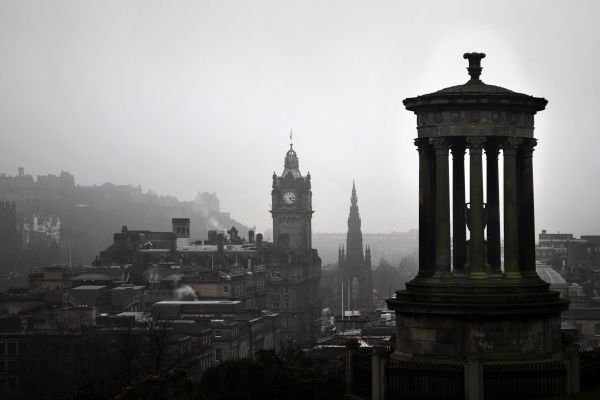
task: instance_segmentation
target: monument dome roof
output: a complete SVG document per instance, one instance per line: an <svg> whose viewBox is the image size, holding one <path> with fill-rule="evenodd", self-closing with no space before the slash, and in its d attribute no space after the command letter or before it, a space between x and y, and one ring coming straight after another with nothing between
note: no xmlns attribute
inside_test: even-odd
<svg viewBox="0 0 600 400"><path fill-rule="evenodd" d="M525 94L517 92L498 86L486 84L480 78L482 70L481 61L486 55L483 53L465 53L462 57L469 60L469 66L467 69L470 76L470 80L464 84L451 86L437 91L412 98L408 98L404 100L404 105L410 110L415 110L424 107L437 107L444 105L463 106L467 104L478 103L496 103L506 105L513 104L521 106L525 105L535 111L543 110L547 104L547 100L543 98L538 98Z"/></svg>
<svg viewBox="0 0 600 400"><path fill-rule="evenodd" d="M556 271L552 267L548 265L540 264L536 264L536 271L541 279L548 283L552 285L556 285L567 284L566 280Z"/></svg>

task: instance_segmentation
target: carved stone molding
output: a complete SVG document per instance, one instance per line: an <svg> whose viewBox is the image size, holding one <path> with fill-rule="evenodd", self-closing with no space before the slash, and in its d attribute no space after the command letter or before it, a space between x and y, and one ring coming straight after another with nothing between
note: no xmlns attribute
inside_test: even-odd
<svg viewBox="0 0 600 400"><path fill-rule="evenodd" d="M430 138L429 141L433 147L435 151L436 155L448 155L449 148L449 144L447 140L443 138Z"/></svg>
<svg viewBox="0 0 600 400"><path fill-rule="evenodd" d="M519 154L520 155L524 157L531 157L535 147L537 146L537 139L524 139L522 143L518 150Z"/></svg>
<svg viewBox="0 0 600 400"><path fill-rule="evenodd" d="M523 138L510 137L505 139L504 140L502 144L502 148L505 155L516 155L516 153L519 147L523 142Z"/></svg>
<svg viewBox="0 0 600 400"><path fill-rule="evenodd" d="M484 148L486 155L491 156L496 156L498 155L500 150L500 146L498 142L494 140L488 140L485 144Z"/></svg>
<svg viewBox="0 0 600 400"><path fill-rule="evenodd" d="M465 141L469 149L470 154L481 154L483 146L486 141L486 138L482 137L475 136L471 137L466 137Z"/></svg>

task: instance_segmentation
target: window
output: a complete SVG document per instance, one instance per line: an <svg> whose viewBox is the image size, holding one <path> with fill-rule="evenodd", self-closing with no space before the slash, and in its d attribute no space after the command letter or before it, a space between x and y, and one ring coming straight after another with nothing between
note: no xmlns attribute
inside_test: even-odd
<svg viewBox="0 0 600 400"><path fill-rule="evenodd" d="M600 323L596 323L595 326L595 335L600 335Z"/></svg>
<svg viewBox="0 0 600 400"><path fill-rule="evenodd" d="M278 310L278 304L277 302L273 302L272 305L272 309L276 310L277 308Z"/></svg>
<svg viewBox="0 0 600 400"><path fill-rule="evenodd" d="M284 309L288 309L289 305L288 302L285 302L284 305Z"/></svg>
<svg viewBox="0 0 600 400"><path fill-rule="evenodd" d="M6 343L2 341L1 343L0 341L0 355L5 355L6 353Z"/></svg>
<svg viewBox="0 0 600 400"><path fill-rule="evenodd" d="M220 329L215 329L214 334L215 338L221 338L222 336L222 330Z"/></svg>
<svg viewBox="0 0 600 400"><path fill-rule="evenodd" d="M228 285L225 285L224 284L223 289L225 293L229 292L229 287Z"/></svg>
<svg viewBox="0 0 600 400"><path fill-rule="evenodd" d="M222 354L221 349L215 349L215 360L218 361L222 361Z"/></svg>
<svg viewBox="0 0 600 400"><path fill-rule="evenodd" d="M16 342L8 342L8 349L7 354L10 355L16 355Z"/></svg>

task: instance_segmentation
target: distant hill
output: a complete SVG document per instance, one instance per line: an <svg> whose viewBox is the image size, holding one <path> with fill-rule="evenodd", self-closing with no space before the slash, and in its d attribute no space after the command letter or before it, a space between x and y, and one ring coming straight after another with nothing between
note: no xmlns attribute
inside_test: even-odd
<svg viewBox="0 0 600 400"><path fill-rule="evenodd" d="M87 186L76 185L74 176L66 172L56 175L39 176L35 179L20 168L17 176L0 175L0 201L15 201L17 210L17 223L21 224L24 218L29 218L34 214L40 216L57 216L60 220L60 238L59 245L62 255L62 260L47 260L48 264L59 262L69 263L69 248L72 265L90 264L98 253L112 243L113 234L120 231L122 226L132 229L159 231L171 231L171 217L191 217L191 234L193 238L204 239L210 229L221 230L236 226L241 236L247 236L248 227L231 218L229 213L218 211L218 201L215 194L200 193L194 201L180 201L173 196L160 195L151 191L143 192L140 186L105 184L101 185Z"/></svg>

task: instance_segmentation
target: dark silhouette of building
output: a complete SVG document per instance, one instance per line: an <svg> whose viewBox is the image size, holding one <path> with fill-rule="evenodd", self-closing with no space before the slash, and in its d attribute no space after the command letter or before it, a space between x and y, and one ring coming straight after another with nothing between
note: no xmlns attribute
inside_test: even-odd
<svg viewBox="0 0 600 400"><path fill-rule="evenodd" d="M348 219L348 229L345 249L340 247L338 261L338 268L340 280L344 288L344 298L345 309L370 311L373 307L373 291L371 261L371 255L369 246L366 246L363 254L363 241L361 229L361 221L359 211L355 185L353 181L350 211Z"/></svg>
<svg viewBox="0 0 600 400"><path fill-rule="evenodd" d="M388 378L390 398L426 398L507 399L548 397L579 391L578 354L573 346L565 346L561 341L561 313L569 305L536 273L532 154L537 141L534 137L534 115L545 108L547 100L485 84L480 79L482 53L468 53L470 80L465 84L404 100L405 107L416 114L418 137L415 141L419 153L419 274L386 303L396 312L397 330L395 351L391 356ZM498 154L501 149L503 153L504 239L504 269L501 264ZM465 201L464 153L469 150L470 202ZM453 156L452 180L449 176L449 150ZM486 175L483 174L483 150L486 154ZM450 205L450 183L452 183L452 209ZM466 240L466 229L470 230L470 239ZM484 186L487 191L485 204L483 194Z"/></svg>
<svg viewBox="0 0 600 400"><path fill-rule="evenodd" d="M393 265L398 265L404 257L409 256L417 251L418 243L418 232L415 228L407 232L382 232L374 233L362 232L364 242L369 244L372 259L376 263L383 259ZM346 240L347 232L328 233L320 232L313 232L312 243L313 247L317 249L322 260L323 265L330 264L337 265L338 258L339 254L340 244Z"/></svg>
<svg viewBox="0 0 600 400"><path fill-rule="evenodd" d="M266 253L267 283L268 291L267 308L280 313L282 322L282 337L286 340L306 344L311 343L320 333L321 305L318 297L321 261L316 250L312 249L312 238L311 221L313 212L312 207L311 176L309 172L305 177L300 173L297 155L291 145L285 157L284 168L281 176L273 174L272 197L272 209L274 246Z"/></svg>
<svg viewBox="0 0 600 400"><path fill-rule="evenodd" d="M17 224L16 207L15 202L4 201L0 201L0 272L12 270L17 260L19 248L19 235L17 229Z"/></svg>

